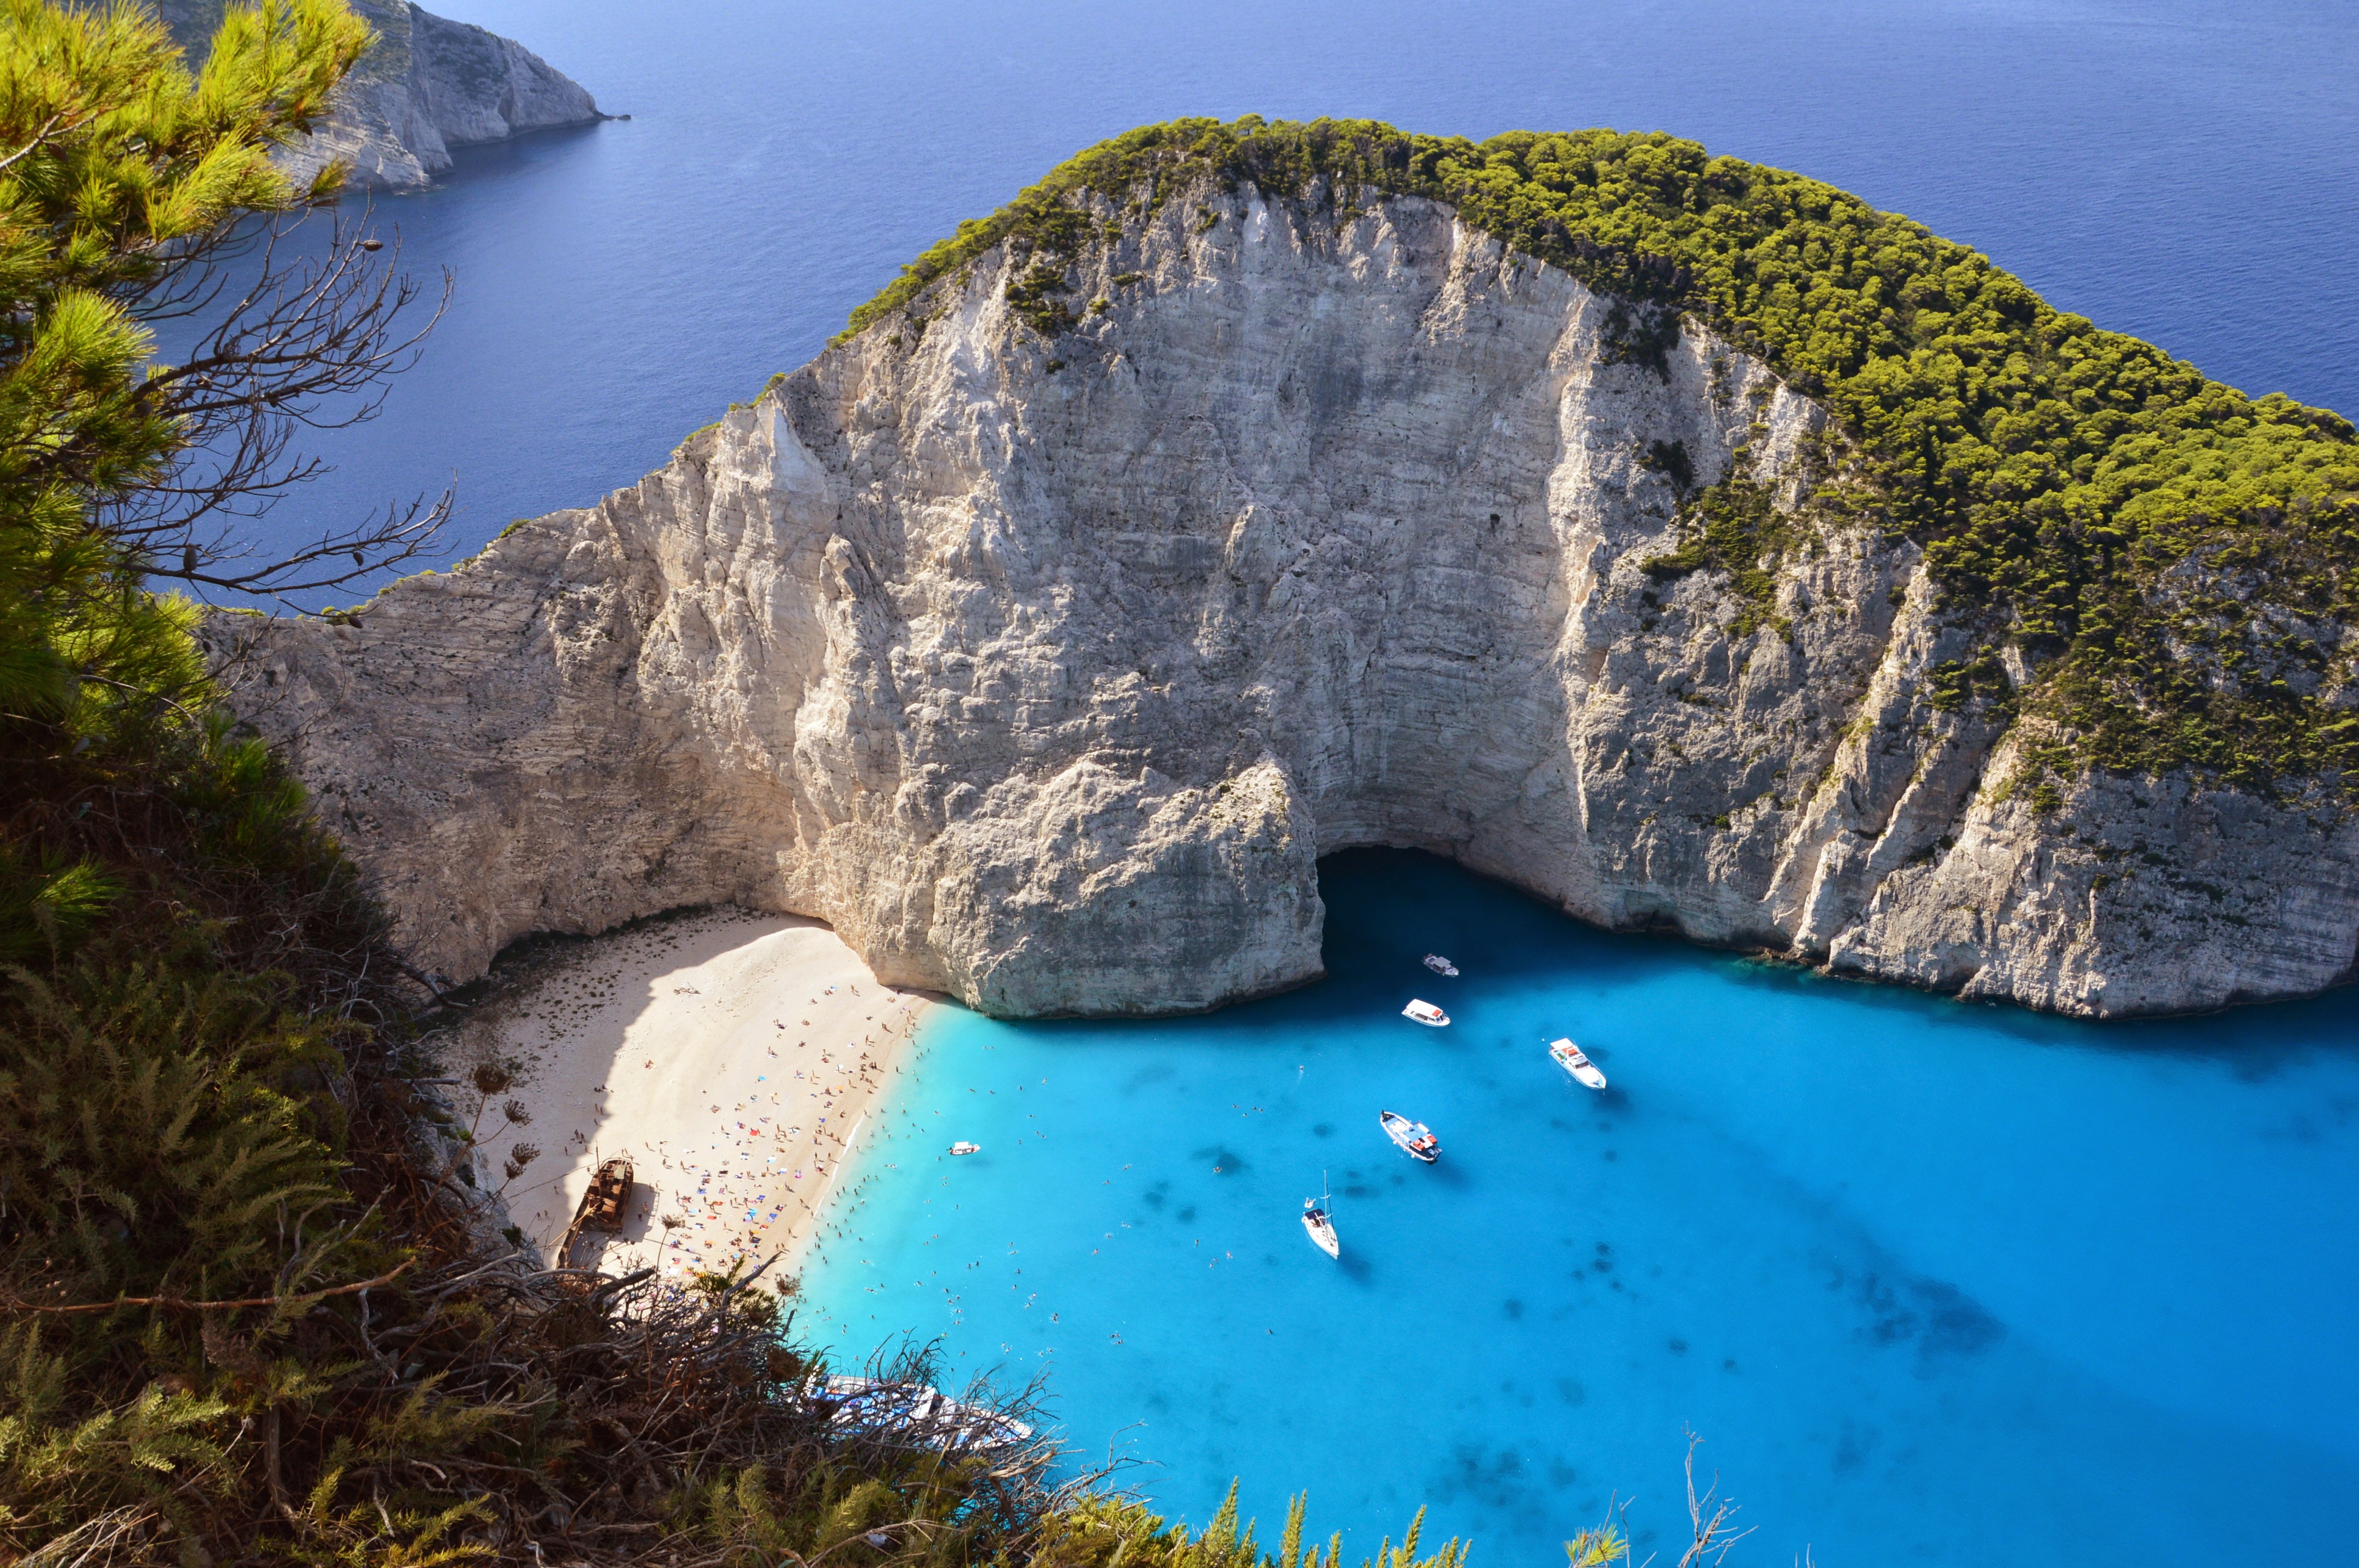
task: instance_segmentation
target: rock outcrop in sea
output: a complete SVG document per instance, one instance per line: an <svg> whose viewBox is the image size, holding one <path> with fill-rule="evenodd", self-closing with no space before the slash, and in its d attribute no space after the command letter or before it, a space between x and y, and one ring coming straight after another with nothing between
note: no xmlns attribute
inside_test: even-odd
<svg viewBox="0 0 2359 1568"><path fill-rule="evenodd" d="M286 150L278 161L297 181L307 181L330 161L343 160L352 188L401 190L421 188L452 167L451 148L498 141L527 132L591 124L604 119L590 93L520 44L478 27L437 16L408 0L350 0L378 38L339 90L332 116L309 137ZM201 59L221 17L222 0L159 0L158 11L192 59Z"/></svg>
<svg viewBox="0 0 2359 1568"><path fill-rule="evenodd" d="M1413 196L1339 203L1206 186L1142 214L1098 211L1120 233L1080 264L1076 326L1043 339L1007 297L1026 265L1002 245L688 439L662 470L597 504L522 524L455 571L408 579L332 622L214 624L250 719L289 751L330 826L370 871L419 965L465 978L530 931L595 931L668 906L721 901L826 918L889 983L935 988L1006 1016L1199 1010L1320 974L1319 855L1355 845L1419 847L1528 890L1589 922L1788 953L1836 969L2085 1015L2124 1015L2309 992L2345 976L2359 933L2359 832L2346 817L2182 776L2092 774L2038 806L2007 788L2016 742L1996 719L1935 704L1930 671L1967 644L1939 611L1917 546L1812 503L1847 449L1822 406L1693 321L1633 352L1630 309ZM1796 541L1751 585L1680 562L1681 496L1735 471L1770 492Z"/></svg>

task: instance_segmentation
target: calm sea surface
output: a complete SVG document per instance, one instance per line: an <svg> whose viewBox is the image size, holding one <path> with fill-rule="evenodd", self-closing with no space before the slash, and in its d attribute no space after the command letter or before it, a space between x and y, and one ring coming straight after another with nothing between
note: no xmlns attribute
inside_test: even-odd
<svg viewBox="0 0 2359 1568"><path fill-rule="evenodd" d="M1469 135L1598 125L1673 131L1723 152L1813 174L1982 249L2059 306L2157 341L2228 383L2359 413L2359 14L2351 1L1891 0L1603 0L1094 3L797 3L793 0L438 0L454 15L521 38L631 120L463 153L457 175L435 192L379 201L419 273L451 268L457 293L424 361L397 384L379 421L322 445L340 471L282 507L275 525L292 535L455 482L460 506L450 557L469 555L512 518L588 503L660 464L681 437L816 353L856 305L961 219L986 213L1075 149L1138 124L1186 114L1381 117L1409 129Z"/></svg>
<svg viewBox="0 0 2359 1568"><path fill-rule="evenodd" d="M1329 980L1281 998L1174 1022L1004 1024L946 1009L921 1033L914 1083L863 1132L857 1173L809 1271L806 1323L854 1357L897 1329L940 1341L954 1378L981 1368L1013 1384L1047 1367L1068 1437L1092 1457L1113 1446L1149 1464L1126 1479L1200 1521L1234 1476L1265 1522L1307 1487L1319 1530L1349 1524L1363 1552L1425 1501L1439 1529L1477 1537L1480 1563L1542 1565L1620 1489L1639 1542L1678 1557L1684 1431L1758 1530L1734 1563L1966 1565L2277 1564L2351 1561L2347 1500L2359 1494L2359 992L2197 1020L2103 1028L1812 976L1651 938L1603 935L1426 856L1341 855L1323 864ZM1425 1119L1443 1142L1438 1166L1416 1166L1380 1134L1380 1108ZM1544 1054L1546 1037L1577 1035L1613 1083L1602 1096L1572 1086ZM1295 1215L1325 1181L1334 1192L1341 1267L1311 1248ZM1430 1031L1398 1016L1412 996L1445 1006L1454 1022ZM1419 966L1431 948L1459 962L1456 980Z"/></svg>
<svg viewBox="0 0 2359 1568"><path fill-rule="evenodd" d="M1050 1368L1070 1436L1151 1462L1134 1479L1199 1519L1233 1475L1266 1520L1297 1486L1364 1551L1423 1499L1495 1564L1541 1563L1618 1488L1672 1558L1683 1428L1761 1527L1735 1562L1848 1563L2284 1563L2353 1560L2344 1499L2359 1494L2359 997L2163 1025L2101 1029L1799 977L1659 942L1602 936L1433 863L1398 856L1331 863L1330 982L1182 1024L1008 1026L944 1014L810 1283L815 1307L854 1356L897 1329L940 1336L954 1367ZM455 482L458 557L514 517L585 503L656 466L685 432L808 357L902 262L1083 144L1178 114L1378 116L1419 131L1653 127L1826 178L1984 250L2059 305L2156 341L2234 384L2359 411L2359 7L2054 0L1600 4L798 5L725 0L441 0L450 12L522 38L632 120L471 153L441 189L378 203L419 270L452 269L452 310L378 421L320 446L339 469L273 518L290 535ZM1431 1121L1448 1151L1438 1169L1410 1168L1375 1132L1380 1105ZM1590 1041L1615 1085L1604 1098L1572 1089L1538 1053L1560 1030ZM1312 1253L1291 1217L1325 1171L1336 1191L1345 1265ZM1437 1033L1396 1016L1411 993L1443 1002L1459 1022ZM1462 961L1463 979L1429 980L1415 958L1434 946ZM976 1160L936 1160L954 1136L986 1145Z"/></svg>

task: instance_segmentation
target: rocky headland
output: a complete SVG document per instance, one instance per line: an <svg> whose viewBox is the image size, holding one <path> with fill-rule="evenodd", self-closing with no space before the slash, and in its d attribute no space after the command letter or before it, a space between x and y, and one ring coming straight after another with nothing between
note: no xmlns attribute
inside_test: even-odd
<svg viewBox="0 0 2359 1568"><path fill-rule="evenodd" d="M592 124L604 118L589 92L525 47L478 27L443 18L405 0L351 0L352 9L368 22L377 38L340 88L330 120L285 151L277 161L299 182L308 181L330 162L342 160L352 188L398 190L420 189L452 167L451 148L499 141L527 132ZM158 0L158 12L192 59L201 59L221 18L223 0Z"/></svg>
<svg viewBox="0 0 2359 1568"><path fill-rule="evenodd" d="M372 874L419 965L465 978L530 931L597 931L668 906L717 902L825 918L887 984L939 989L998 1015L1191 1011L1299 983L1321 973L1318 856L1356 845L1419 847L1528 890L1589 922L1785 953L1839 971L2104 1017L2316 991L2347 976L2359 938L2359 831L2332 778L2263 781L2190 762L2119 764L2071 751L2072 711L2040 705L2089 620L2062 642L1935 572L1942 535L1893 522L1870 428L1734 328L1581 276L1583 240L1549 263L1471 222L1462 203L1322 177L1280 184L1180 168L1146 197L1073 187L1057 199L1087 230L1061 247L1007 226L920 272L821 356L684 442L665 467L595 505L521 524L456 570L401 581L359 610L300 624L224 617L210 632L252 721L289 751L328 824ZM2302 713L2348 711L2349 637L2313 613ZM2200 553L2153 580L2193 592Z"/></svg>

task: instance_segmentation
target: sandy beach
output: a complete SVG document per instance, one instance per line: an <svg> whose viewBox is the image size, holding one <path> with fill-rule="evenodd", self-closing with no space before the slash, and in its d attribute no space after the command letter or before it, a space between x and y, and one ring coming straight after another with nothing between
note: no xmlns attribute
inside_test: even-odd
<svg viewBox="0 0 2359 1568"><path fill-rule="evenodd" d="M596 1169L610 1157L631 1161L635 1184L622 1233L582 1232L569 1261L614 1273L653 1265L670 1277L777 1258L771 1273L790 1272L880 1096L901 1069L901 1049L929 998L884 987L828 926L818 921L722 909L662 918L604 937L555 944L502 963L491 993L441 1050L458 1110L478 1137L477 1183L499 1195L524 1238L550 1263ZM511 1079L486 1095L474 1086L484 1065Z"/></svg>

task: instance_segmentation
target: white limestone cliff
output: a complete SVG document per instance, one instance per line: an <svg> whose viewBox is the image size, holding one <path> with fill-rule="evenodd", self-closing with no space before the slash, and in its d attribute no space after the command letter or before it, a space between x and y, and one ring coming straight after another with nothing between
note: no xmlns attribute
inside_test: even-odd
<svg viewBox="0 0 2359 1568"><path fill-rule="evenodd" d="M292 178L306 183L332 160L345 162L348 188L402 190L422 188L453 166L451 148L502 140L526 132L591 124L603 119L591 94L522 45L478 27L437 16L408 0L352 0L377 37L337 92L332 116L313 133L284 150L277 160ZM156 0L158 12L192 59L201 59L220 19L223 0Z"/></svg>
<svg viewBox="0 0 2359 1568"><path fill-rule="evenodd" d="M2359 932L2359 839L2347 821L2180 780L2094 779L2047 811L2008 792L2010 739L1931 704L1928 670L1966 645L1937 615L1913 546L1811 511L1818 467L1842 457L1821 407L1692 324L1660 366L1617 362L1617 306L1414 198L1336 209L1244 192L1170 201L1077 271L1071 301L1104 301L1051 341L1013 316L1002 250L728 414L635 488L517 527L456 571L401 582L338 623L216 622L212 633L250 719L288 749L324 816L370 871L419 963L460 978L529 931L593 931L671 905L722 901L824 917L890 982L939 988L1002 1015L1202 1009L1320 973L1319 855L1354 845L1420 847L1532 891L1587 921L1790 952L1843 971L2104 1016L2316 990L2347 972ZM1778 489L1799 542L1775 564L1775 614L1751 614L1726 571L1647 572L1680 543L1670 448L1707 483L1740 461Z"/></svg>

